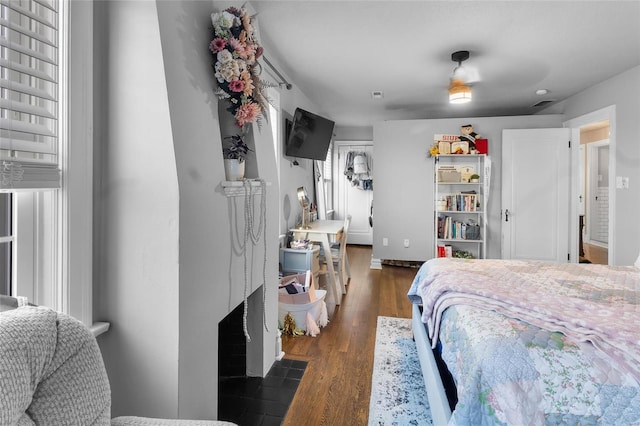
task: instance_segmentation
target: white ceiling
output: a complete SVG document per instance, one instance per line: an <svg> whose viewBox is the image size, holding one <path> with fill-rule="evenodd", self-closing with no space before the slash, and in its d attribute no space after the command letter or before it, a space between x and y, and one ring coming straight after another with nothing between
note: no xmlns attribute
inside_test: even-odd
<svg viewBox="0 0 640 426"><path fill-rule="evenodd" d="M640 64L640 1L283 1L263 0L250 2L256 11L261 41L268 53L267 57L320 108L316 113L335 119L337 126L370 126L381 120L534 114L542 109L533 105L543 100L561 101L591 86ZM458 50L470 50L470 59L463 64L478 70L482 80L473 85L473 102L461 105L449 105L447 98L449 79L456 64L451 59L451 53ZM372 100L371 91L384 91L383 100ZM629 87L630 95L640 96L640 87ZM542 88L550 92L543 96L536 95L535 91Z"/></svg>

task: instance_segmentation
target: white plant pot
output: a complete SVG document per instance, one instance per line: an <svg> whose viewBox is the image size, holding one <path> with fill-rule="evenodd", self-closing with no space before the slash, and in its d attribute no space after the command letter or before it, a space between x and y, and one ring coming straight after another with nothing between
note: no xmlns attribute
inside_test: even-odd
<svg viewBox="0 0 640 426"><path fill-rule="evenodd" d="M238 181L243 180L245 171L245 161L240 162L238 159L224 159L224 163L225 175L227 181Z"/></svg>

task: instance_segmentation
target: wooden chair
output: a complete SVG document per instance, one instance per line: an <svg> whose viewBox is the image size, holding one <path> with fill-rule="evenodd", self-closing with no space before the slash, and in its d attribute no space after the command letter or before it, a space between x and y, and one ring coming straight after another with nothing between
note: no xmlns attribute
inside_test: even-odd
<svg viewBox="0 0 640 426"><path fill-rule="evenodd" d="M331 260L334 266L334 270L336 271L343 295L346 293L346 286L350 278L350 273L347 254L347 248L348 232L351 220L351 215L347 215L344 222L343 231L337 235L337 241L332 247L331 252ZM328 274L328 269L326 265L327 257L321 247L320 256L320 261L323 265L319 274Z"/></svg>

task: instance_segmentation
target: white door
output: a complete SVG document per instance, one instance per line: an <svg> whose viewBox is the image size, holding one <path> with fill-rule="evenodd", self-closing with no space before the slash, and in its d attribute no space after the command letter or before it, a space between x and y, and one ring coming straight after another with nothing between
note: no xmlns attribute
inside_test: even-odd
<svg viewBox="0 0 640 426"><path fill-rule="evenodd" d="M361 152L366 153L369 161L370 172L373 173L373 163L372 159L373 149L373 144L361 144L351 143L347 144L343 142L340 144L336 144L336 154L335 161L337 172L334 178L335 186L335 196L337 217L341 219L345 218L349 213L352 217L348 237L348 244L372 245L373 239L373 229L370 223L371 210L373 201L373 190L363 189L361 185L353 185L352 181L348 180L345 174L346 160L349 152Z"/></svg>
<svg viewBox="0 0 640 426"><path fill-rule="evenodd" d="M570 159L570 149L569 145L571 130L566 129L513 129L503 130L502 173L502 259L523 259L567 262L569 253Z"/></svg>

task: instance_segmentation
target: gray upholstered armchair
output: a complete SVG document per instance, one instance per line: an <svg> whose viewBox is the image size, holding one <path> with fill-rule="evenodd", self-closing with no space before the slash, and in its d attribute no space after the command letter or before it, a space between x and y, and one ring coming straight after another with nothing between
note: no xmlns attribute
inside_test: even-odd
<svg viewBox="0 0 640 426"><path fill-rule="evenodd" d="M0 297L0 426L11 425L75 425L79 426L96 425L138 426L165 425L211 426L233 424L220 421L174 420L127 417L110 418L111 402L110 386L100 351L94 336L83 324L71 317L44 307L22 306L13 298Z"/></svg>

